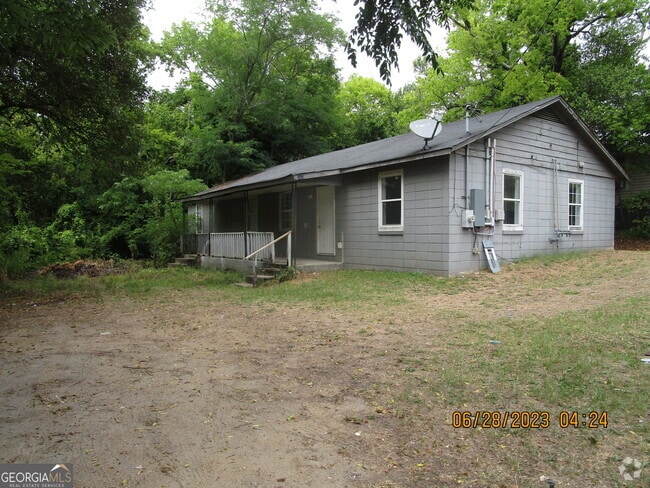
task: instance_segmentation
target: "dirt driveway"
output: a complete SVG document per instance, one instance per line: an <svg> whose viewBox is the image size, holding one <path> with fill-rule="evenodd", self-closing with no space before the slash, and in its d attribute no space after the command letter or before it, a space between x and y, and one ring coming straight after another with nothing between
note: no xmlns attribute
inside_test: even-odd
<svg viewBox="0 0 650 488"><path fill-rule="evenodd" d="M436 342L445 331L444 313L472 315L466 304L489 296L506 299L518 293L527 300L513 301L500 312L515 317L533 313L554 313L650 292L648 278L650 256L617 251L616 259L642 263L626 277L604 275L582 289L581 299L551 286L540 286L540 276L531 270L516 275L517 288L504 286L515 275L481 276L471 290L453 295L412 297L411 305L396 319L373 313L266 304L232 305L207 290L166 294L150 299L70 299L57 302L8 304L0 310L0 346L2 351L0 409L1 425L0 452L3 462L73 463L77 487L271 487L456 486L458 474L471 469L449 450L463 443L461 433L449 426L448 412L441 412L434 432L400 432L400 414L382 415L388 407L371 401L370 390L384 388L388 378L405 368L400 362L405 352ZM421 465L412 439L425 435L435 438L437 471L428 474L438 485L415 473ZM532 486L508 477L493 484L467 483L463 486ZM565 272L559 267L550 270L551 275Z"/></svg>

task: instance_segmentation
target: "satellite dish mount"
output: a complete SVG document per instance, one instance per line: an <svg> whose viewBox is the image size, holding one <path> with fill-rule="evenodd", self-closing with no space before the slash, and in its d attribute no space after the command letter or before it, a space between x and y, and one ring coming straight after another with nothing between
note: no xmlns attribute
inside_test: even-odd
<svg viewBox="0 0 650 488"><path fill-rule="evenodd" d="M425 143L422 149L423 151L429 149L428 142L441 132L442 127L441 120L441 116L437 115L430 119L422 119L411 122L409 125L410 130L415 134L424 139Z"/></svg>

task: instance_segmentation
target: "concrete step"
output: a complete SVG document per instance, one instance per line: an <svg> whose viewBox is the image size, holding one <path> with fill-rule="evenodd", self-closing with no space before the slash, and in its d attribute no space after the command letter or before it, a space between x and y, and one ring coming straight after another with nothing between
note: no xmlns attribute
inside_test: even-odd
<svg viewBox="0 0 650 488"><path fill-rule="evenodd" d="M277 266L266 266L260 269L260 274L264 274L277 276L279 274L287 267Z"/></svg>
<svg viewBox="0 0 650 488"><path fill-rule="evenodd" d="M171 265L176 266L196 266L198 263L198 257L196 256L191 256L187 255L183 257L179 257L175 258L174 263L171 263Z"/></svg>
<svg viewBox="0 0 650 488"><path fill-rule="evenodd" d="M275 275L267 274L258 274L256 277L257 284L259 284L270 281L275 279L276 277ZM247 282L253 284L254 280L252 275L250 275L245 278Z"/></svg>

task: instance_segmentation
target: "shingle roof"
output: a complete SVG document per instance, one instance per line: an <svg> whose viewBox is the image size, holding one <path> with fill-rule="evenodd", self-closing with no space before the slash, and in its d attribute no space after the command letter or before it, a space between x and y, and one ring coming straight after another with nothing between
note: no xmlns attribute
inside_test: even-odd
<svg viewBox="0 0 650 488"><path fill-rule="evenodd" d="M483 115L478 120L474 118L470 120L470 129L467 133L465 119L443 125L441 133L428 143L428 147L423 151L424 140L413 133L409 133L311 157L275 166L253 175L221 184L184 199L184 201L192 201L249 188L348 172L371 166L403 162L450 153L487 136L505 126L509 125L522 118L544 109L551 107L568 122L584 134L610 163L621 176L628 178L623 170L597 139L582 120L577 116L562 97L558 96Z"/></svg>

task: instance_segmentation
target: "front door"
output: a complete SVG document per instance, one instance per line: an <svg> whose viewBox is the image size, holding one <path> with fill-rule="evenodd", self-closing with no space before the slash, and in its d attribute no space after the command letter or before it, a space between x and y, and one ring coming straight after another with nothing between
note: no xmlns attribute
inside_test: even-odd
<svg viewBox="0 0 650 488"><path fill-rule="evenodd" d="M321 255L335 255L335 188L332 186L317 187L317 253Z"/></svg>

